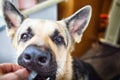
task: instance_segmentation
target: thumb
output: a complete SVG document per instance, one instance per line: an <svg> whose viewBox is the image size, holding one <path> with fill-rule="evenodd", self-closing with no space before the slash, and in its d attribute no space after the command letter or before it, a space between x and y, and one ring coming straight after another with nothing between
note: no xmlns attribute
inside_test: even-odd
<svg viewBox="0 0 120 80"><path fill-rule="evenodd" d="M24 68L22 69L20 69L15 72L11 73L9 73L1 77L0 75L0 80L26 80L28 78L29 74L29 72Z"/></svg>

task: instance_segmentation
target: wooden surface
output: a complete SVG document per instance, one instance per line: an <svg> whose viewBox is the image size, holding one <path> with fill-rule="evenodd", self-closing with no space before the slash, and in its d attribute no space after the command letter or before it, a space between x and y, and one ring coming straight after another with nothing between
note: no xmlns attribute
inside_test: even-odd
<svg viewBox="0 0 120 80"><path fill-rule="evenodd" d="M69 16L79 9L86 5L91 5L92 7L92 17L89 25L83 36L81 43L77 44L76 43L75 50L73 53L74 56L76 57L80 57L91 47L92 43L96 42L96 40L97 42L99 38L98 37L99 33L98 28L99 30L99 16L101 13L102 11L102 14L105 10L103 9L103 5L106 5L104 4L103 3L107 0L66 0L66 2L64 2L58 5L58 19L62 19L67 17ZM105 9L107 10L109 8L109 5L107 5ZM110 2L108 0L106 1ZM106 11L106 13L107 12L109 11ZM108 2L107 4L109 4Z"/></svg>

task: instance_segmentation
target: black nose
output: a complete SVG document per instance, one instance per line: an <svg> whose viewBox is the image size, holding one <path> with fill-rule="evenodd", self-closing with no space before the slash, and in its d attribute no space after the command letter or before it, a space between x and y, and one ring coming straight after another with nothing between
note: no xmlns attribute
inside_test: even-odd
<svg viewBox="0 0 120 80"><path fill-rule="evenodd" d="M22 58L25 64L27 64L27 66L31 66L31 64L34 64L36 66L40 66L38 65L43 66L47 66L49 64L50 60L50 53L47 51L43 51L39 48L36 46L28 46L23 53L22 57L24 58Z"/></svg>

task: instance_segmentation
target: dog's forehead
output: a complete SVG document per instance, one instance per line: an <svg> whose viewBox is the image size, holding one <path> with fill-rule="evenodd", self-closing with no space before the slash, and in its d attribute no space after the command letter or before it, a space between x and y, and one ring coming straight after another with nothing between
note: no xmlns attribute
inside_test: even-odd
<svg viewBox="0 0 120 80"><path fill-rule="evenodd" d="M47 33L50 34L51 33L52 34L56 29L60 31L61 31L61 27L60 29L61 25L56 21L45 20L37 19L28 19L24 20L24 21L21 25L19 29L21 33L22 30L23 32L27 30L29 28L30 28L37 34L38 33L42 33L40 34L44 33L43 34Z"/></svg>

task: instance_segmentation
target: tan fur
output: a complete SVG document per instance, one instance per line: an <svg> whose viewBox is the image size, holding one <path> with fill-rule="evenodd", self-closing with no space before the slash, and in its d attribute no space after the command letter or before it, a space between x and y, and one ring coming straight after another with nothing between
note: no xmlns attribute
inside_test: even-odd
<svg viewBox="0 0 120 80"><path fill-rule="evenodd" d="M60 46L59 49L56 45L56 44L53 43L50 38L49 35L52 35L55 29L58 29L61 35L65 38L65 42L67 42L66 40L66 36L64 35L67 35L65 31L65 30L67 31L66 27L65 29L65 24L62 22L56 22L44 20L39 20L35 19L35 20L30 19L26 19L18 30L13 39L13 44L17 50L19 52L17 53L22 53L28 45L34 44L38 46L47 46L51 48L54 54L52 54L56 56L57 63L59 66L58 68L56 78L57 76L57 80L71 80L72 76L72 62L71 64L72 60L70 52L71 54L71 45L73 44L70 44L72 41L70 42L67 48L67 50L64 46ZM25 32L28 27L31 27L34 33L35 34L33 38L32 38L28 41L26 43L20 42L19 43L20 35ZM69 40L72 40L69 35L68 36Z"/></svg>

